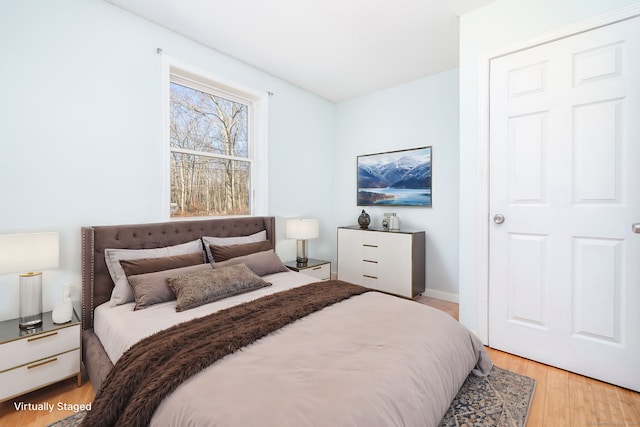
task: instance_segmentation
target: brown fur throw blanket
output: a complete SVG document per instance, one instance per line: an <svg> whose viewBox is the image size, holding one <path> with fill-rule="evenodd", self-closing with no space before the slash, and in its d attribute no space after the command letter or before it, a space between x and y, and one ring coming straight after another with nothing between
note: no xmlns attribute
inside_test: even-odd
<svg viewBox="0 0 640 427"><path fill-rule="evenodd" d="M149 424L155 410L164 398L186 380L216 361L298 319L355 295L367 292L367 288L336 280L319 282L270 295L168 328L149 337L132 346L118 361L105 380L82 424L84 426L145 426Z"/></svg>

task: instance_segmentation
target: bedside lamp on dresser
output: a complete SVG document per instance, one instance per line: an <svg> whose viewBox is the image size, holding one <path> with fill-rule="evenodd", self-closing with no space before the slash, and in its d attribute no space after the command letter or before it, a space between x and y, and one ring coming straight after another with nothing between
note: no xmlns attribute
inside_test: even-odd
<svg viewBox="0 0 640 427"><path fill-rule="evenodd" d="M57 232L0 235L0 274L20 273L19 292L20 296L19 309L19 328L28 329L42 326L42 273L37 270L57 268L59 260L59 238Z"/></svg>

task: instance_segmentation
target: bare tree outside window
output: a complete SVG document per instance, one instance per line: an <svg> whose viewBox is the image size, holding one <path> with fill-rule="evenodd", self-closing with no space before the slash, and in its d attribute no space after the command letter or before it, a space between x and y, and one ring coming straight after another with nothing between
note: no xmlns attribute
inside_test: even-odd
<svg viewBox="0 0 640 427"><path fill-rule="evenodd" d="M250 155L248 105L171 82L170 87L170 139L171 161L171 217L233 215L246 215L250 213L250 182L252 162Z"/></svg>

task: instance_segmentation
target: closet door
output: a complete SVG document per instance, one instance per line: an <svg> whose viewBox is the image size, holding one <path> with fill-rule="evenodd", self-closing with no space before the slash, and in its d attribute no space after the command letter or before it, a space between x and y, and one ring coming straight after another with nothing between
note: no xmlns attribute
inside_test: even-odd
<svg viewBox="0 0 640 427"><path fill-rule="evenodd" d="M640 18L634 18L495 59L490 66L490 100L489 346L632 389L640 391L640 245L640 216Z"/></svg>

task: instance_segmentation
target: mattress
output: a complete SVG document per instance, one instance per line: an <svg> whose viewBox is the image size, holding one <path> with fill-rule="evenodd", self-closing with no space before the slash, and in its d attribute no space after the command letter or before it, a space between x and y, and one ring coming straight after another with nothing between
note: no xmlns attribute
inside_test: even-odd
<svg viewBox="0 0 640 427"><path fill-rule="evenodd" d="M311 283L319 280L314 277L291 271L278 273L265 276L262 278L271 283L271 286L247 293L238 295L182 312L175 312L176 300L151 306L142 310L133 311L134 302L112 307L109 301L96 308L94 316L94 332L100 340L111 362L115 364L122 354L134 344L144 338L173 325L195 319L232 306L257 299L263 296Z"/></svg>

